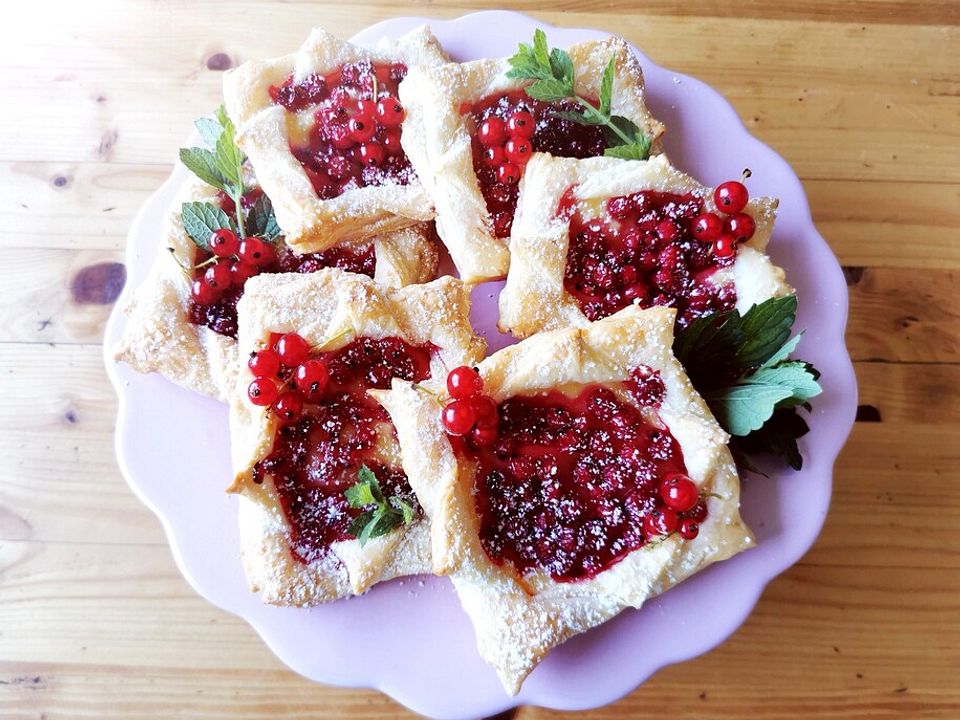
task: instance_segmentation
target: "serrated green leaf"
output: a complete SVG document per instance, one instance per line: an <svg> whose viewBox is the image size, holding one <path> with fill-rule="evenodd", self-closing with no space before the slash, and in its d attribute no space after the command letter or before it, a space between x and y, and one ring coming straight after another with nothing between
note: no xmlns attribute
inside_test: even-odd
<svg viewBox="0 0 960 720"><path fill-rule="evenodd" d="M544 68L551 68L550 55L546 36L543 30L539 28L535 30L532 49L532 56L537 65Z"/></svg>
<svg viewBox="0 0 960 720"><path fill-rule="evenodd" d="M611 112L612 96L613 86L616 64L616 57L612 55L605 68L602 78L600 89L600 113L605 116L609 116Z"/></svg>
<svg viewBox="0 0 960 720"><path fill-rule="evenodd" d="M358 539L365 527L369 524L373 517L373 511L366 511L355 517L351 522L347 532L350 535Z"/></svg>
<svg viewBox="0 0 960 720"><path fill-rule="evenodd" d="M372 534L382 518L385 511L384 508L378 508L370 514L369 518L356 535L361 547L362 548L371 537L375 537Z"/></svg>
<svg viewBox="0 0 960 720"><path fill-rule="evenodd" d="M233 124L226 111L224 104L220 104L213 113L217 121L224 130L229 132L232 138L234 133Z"/></svg>
<svg viewBox="0 0 960 720"><path fill-rule="evenodd" d="M195 125L207 149L214 149L220 136L223 132L223 127L218 121L210 117L204 117L196 120Z"/></svg>
<svg viewBox="0 0 960 720"><path fill-rule="evenodd" d="M203 249L209 251L209 239L213 232L224 227L236 232L236 227L233 220L220 208L208 202L186 202L181 207L181 217L184 228L193 242Z"/></svg>
<svg viewBox="0 0 960 720"><path fill-rule="evenodd" d="M776 385L790 390L789 399L793 405L801 404L820 394L823 390L808 369L807 364L799 361L781 363L773 367L763 367L738 381L739 385Z"/></svg>
<svg viewBox="0 0 960 720"><path fill-rule="evenodd" d="M577 111L564 111L554 110L550 112L556 117L570 121L578 124L587 125L600 125L605 124L606 120L602 120L599 122L591 121L583 112Z"/></svg>
<svg viewBox="0 0 960 720"><path fill-rule="evenodd" d="M806 422L795 409L781 409L776 411L763 427L743 437L732 438L730 446L739 464L746 456L771 453L778 457L791 468L799 471L802 467L802 457L796 440L810 432Z"/></svg>
<svg viewBox="0 0 960 720"><path fill-rule="evenodd" d="M561 80L550 78L535 81L526 88L526 92L531 98L545 102L557 102L571 96L571 92L568 86Z"/></svg>
<svg viewBox="0 0 960 720"><path fill-rule="evenodd" d="M605 156L628 160L646 160L649 156L649 144L624 144L606 148L604 152Z"/></svg>
<svg viewBox="0 0 960 720"><path fill-rule="evenodd" d="M803 336L803 331L789 340L766 361L760 367L771 367L784 360L796 349Z"/></svg>
<svg viewBox="0 0 960 720"><path fill-rule="evenodd" d="M400 511L402 515L402 520L404 525L410 524L414 518L415 512L414 508L407 502L399 496L393 496L391 499L391 503L394 507L396 509Z"/></svg>
<svg viewBox="0 0 960 720"><path fill-rule="evenodd" d="M227 191L232 195L238 195L243 193L242 171L243 155L233 142L232 134L223 132L218 139L214 155L216 166L228 185Z"/></svg>
<svg viewBox="0 0 960 720"><path fill-rule="evenodd" d="M347 488L344 492L350 508L362 508L368 505L375 503L375 499L370 484L361 481Z"/></svg>
<svg viewBox="0 0 960 720"><path fill-rule="evenodd" d="M217 165L215 156L213 152L200 148L181 148L179 152L179 158L186 167L204 182L218 189L226 191L227 181L221 173Z"/></svg>
<svg viewBox="0 0 960 720"><path fill-rule="evenodd" d="M376 538L387 534L402 524L402 517L400 513L386 508L381 508L375 515L369 535L370 538ZM381 513L378 518L377 513Z"/></svg>
<svg viewBox="0 0 960 720"><path fill-rule="evenodd" d="M740 385L732 387L721 388L706 395L705 400L723 428L732 435L742 436L758 429L771 417L779 402L789 397L791 393L789 388L776 385Z"/></svg>
<svg viewBox="0 0 960 720"><path fill-rule="evenodd" d="M246 230L249 235L258 235L271 243L283 234L277 223L271 200L263 193L255 201L248 214L246 225Z"/></svg>
<svg viewBox="0 0 960 720"><path fill-rule="evenodd" d="M773 298L750 308L742 317L742 328L744 340L733 356L735 362L745 369L759 366L771 358L789 339L792 326L795 320L797 308L797 299L794 294L779 298Z"/></svg>
<svg viewBox="0 0 960 720"><path fill-rule="evenodd" d="M566 51L555 47L550 53L550 65L554 78L562 81L568 89L567 97L574 96L574 80L575 72L572 60Z"/></svg>

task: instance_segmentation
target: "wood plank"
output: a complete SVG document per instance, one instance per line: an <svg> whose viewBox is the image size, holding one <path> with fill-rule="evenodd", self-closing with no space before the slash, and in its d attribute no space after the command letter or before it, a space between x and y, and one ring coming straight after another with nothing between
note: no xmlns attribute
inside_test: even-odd
<svg viewBox="0 0 960 720"><path fill-rule="evenodd" d="M901 427L932 424L942 427L960 425L960 364L909 363L905 362L896 363L858 362L855 366L860 391L859 404L876 409L876 421L895 424Z"/></svg>
<svg viewBox="0 0 960 720"><path fill-rule="evenodd" d="M850 313L846 335L848 347L854 360L873 360L915 362L960 362L960 274L954 269L929 269L919 270L852 267L847 272L850 295Z"/></svg>

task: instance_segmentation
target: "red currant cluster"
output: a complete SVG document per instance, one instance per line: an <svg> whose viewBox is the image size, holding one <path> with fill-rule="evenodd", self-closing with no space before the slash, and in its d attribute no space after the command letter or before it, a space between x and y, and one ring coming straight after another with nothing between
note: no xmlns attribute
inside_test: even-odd
<svg viewBox="0 0 960 720"><path fill-rule="evenodd" d="M252 404L263 407L270 406L283 423L292 422L300 418L305 402L316 402L327 388L330 377L329 370L323 361L309 358L311 350L309 343L297 333L288 333L272 337L268 347L252 353L248 361L248 366L255 379L248 386L247 395Z"/></svg>
<svg viewBox="0 0 960 720"><path fill-rule="evenodd" d="M499 419L497 405L490 397L482 395L483 381L476 368L461 365L450 372L447 379L447 387L451 400L443 409L441 419L447 433L456 436L466 436L476 448L492 445L497 439Z"/></svg>
<svg viewBox="0 0 960 720"><path fill-rule="evenodd" d="M700 241L713 243L713 252L719 257L732 257L736 252L737 244L748 241L754 234L756 227L754 219L743 211L749 200L749 193L742 181L751 175L747 169L740 181L728 181L721 184L714 190L714 200L716 207L727 216L723 220L716 213L704 212L693 219L692 234Z"/></svg>
<svg viewBox="0 0 960 720"><path fill-rule="evenodd" d="M643 518L643 530L647 539L667 536L676 531L683 538L689 540L694 539L699 534L699 526L707 517L706 503L700 498L697 486L688 476L680 473L672 473L663 478L659 485L659 498L656 507Z"/></svg>
<svg viewBox="0 0 960 720"><path fill-rule="evenodd" d="M257 274L277 261L276 252L271 244L257 237L248 237L240 240L234 232L226 228L221 228L213 233L209 240L210 251L215 259L193 279L191 287L192 298L198 305L213 305L231 286L242 287L248 278ZM197 269L203 269L202 263Z"/></svg>
<svg viewBox="0 0 960 720"><path fill-rule="evenodd" d="M389 95L381 96L378 100L354 98L346 88L336 88L331 93L329 100L325 101L317 112L318 127L322 137L338 150L350 151L354 160L365 166L379 166L386 156L400 154L400 126L405 116L404 108L398 99ZM350 170L345 165L341 168L332 157L328 163L327 173L334 179L343 179Z"/></svg>
<svg viewBox="0 0 960 720"><path fill-rule="evenodd" d="M504 185L512 185L518 183L524 167L533 153L533 144L532 139L536 131L536 120L532 114L524 110L516 110L510 114L507 120L495 115L488 116L480 125L477 132L477 139L483 147L482 161L487 166L495 169L498 182Z"/></svg>

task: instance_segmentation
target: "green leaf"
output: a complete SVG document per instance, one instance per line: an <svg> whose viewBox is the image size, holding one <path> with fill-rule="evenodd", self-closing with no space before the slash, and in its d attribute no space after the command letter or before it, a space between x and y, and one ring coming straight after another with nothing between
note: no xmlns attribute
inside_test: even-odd
<svg viewBox="0 0 960 720"><path fill-rule="evenodd" d="M235 145L231 134L224 132L218 139L214 155L217 168L228 184L228 192L232 195L239 195L243 193L242 170L243 154Z"/></svg>
<svg viewBox="0 0 960 720"><path fill-rule="evenodd" d="M209 251L209 239L213 232L222 228L228 228L236 232L236 227L233 221L221 208L208 202L186 202L181 206L181 217L184 228L191 239L201 248Z"/></svg>
<svg viewBox="0 0 960 720"><path fill-rule="evenodd" d="M352 536L358 538L373 518L374 512L372 511L366 511L357 516L352 520L347 532Z"/></svg>
<svg viewBox="0 0 960 720"><path fill-rule="evenodd" d="M370 538L380 537L387 534L402 524L402 514L385 507L377 510L374 515L369 534Z"/></svg>
<svg viewBox="0 0 960 720"><path fill-rule="evenodd" d="M778 403L791 396L790 388L777 385L737 385L716 390L706 395L705 399L721 426L732 435L745 435L760 428L772 415Z"/></svg>
<svg viewBox="0 0 960 720"><path fill-rule="evenodd" d="M567 97L574 96L574 82L575 72L572 60L567 52L558 48L554 48L550 53L549 63L554 77L563 82L569 90Z"/></svg>
<svg viewBox="0 0 960 720"><path fill-rule="evenodd" d="M738 381L740 385L776 385L790 390L789 399L796 405L801 404L820 394L822 389L808 368L808 364L801 361L784 362L772 367L763 367Z"/></svg>
<svg viewBox="0 0 960 720"><path fill-rule="evenodd" d="M789 339L792 326L795 320L797 308L797 299L795 295L788 295L780 298L775 298L754 306L743 316L742 325L744 340L734 356L737 363L744 368L760 365L769 360Z"/></svg>
<svg viewBox="0 0 960 720"><path fill-rule="evenodd" d="M216 158L213 152L200 148L180 148L179 156L182 163L199 178L206 183L218 189L226 191L227 182L217 166Z"/></svg>
<svg viewBox="0 0 960 720"><path fill-rule="evenodd" d="M534 99L546 102L556 102L567 98L572 95L572 87L567 84L562 80L554 78L537 80L526 88L526 93Z"/></svg>
<svg viewBox="0 0 960 720"><path fill-rule="evenodd" d="M533 58L538 66L548 68L551 66L550 57L546 36L543 30L538 28L534 33L532 52Z"/></svg>
<svg viewBox="0 0 960 720"><path fill-rule="evenodd" d="M795 409L779 409L760 429L745 436L732 438L730 445L738 464L742 464L749 469L754 470L753 466L740 462L750 455L770 454L775 455L791 468L799 471L802 467L802 458L796 440L808 433L809 428L806 422Z"/></svg>
<svg viewBox="0 0 960 720"><path fill-rule="evenodd" d="M277 223L271 201L265 194L261 194L250 209L246 224L246 230L249 235L258 235L271 243L283 234Z"/></svg>
<svg viewBox="0 0 960 720"><path fill-rule="evenodd" d="M232 140L234 132L234 126L225 109L225 105L221 104L217 108L214 113L216 120L225 131L229 131Z"/></svg>
<svg viewBox="0 0 960 720"><path fill-rule="evenodd" d="M210 117L203 117L195 121L195 125L205 145L209 149L214 149L220 136L223 132L223 128L220 122Z"/></svg>
<svg viewBox="0 0 960 720"><path fill-rule="evenodd" d="M770 367L785 360L797 347L803 336L802 331L788 341L765 362L760 367Z"/></svg>
<svg viewBox="0 0 960 720"><path fill-rule="evenodd" d="M395 508L401 512L403 524L410 524L413 520L415 513L414 508L407 502L398 496L392 496L391 502Z"/></svg>
<svg viewBox="0 0 960 720"><path fill-rule="evenodd" d="M351 508L362 508L376 502L370 484L361 481L346 489L344 493Z"/></svg>
<svg viewBox="0 0 960 720"><path fill-rule="evenodd" d="M602 78L600 89L600 113L608 117L611 112L612 94L616 63L616 57L612 55L605 68Z"/></svg>
<svg viewBox="0 0 960 720"><path fill-rule="evenodd" d="M356 536L362 548L371 537L375 537L372 533L383 517L385 511L384 508L379 508L372 512L368 520Z"/></svg>
<svg viewBox="0 0 960 720"><path fill-rule="evenodd" d="M579 124L586 125L602 125L606 124L606 118L598 118L594 113L588 117L584 112L576 111L555 111L551 113L557 117L563 119Z"/></svg>
<svg viewBox="0 0 960 720"><path fill-rule="evenodd" d="M628 160L646 160L649 156L649 144L624 144L606 148L604 152L605 156L618 158Z"/></svg>

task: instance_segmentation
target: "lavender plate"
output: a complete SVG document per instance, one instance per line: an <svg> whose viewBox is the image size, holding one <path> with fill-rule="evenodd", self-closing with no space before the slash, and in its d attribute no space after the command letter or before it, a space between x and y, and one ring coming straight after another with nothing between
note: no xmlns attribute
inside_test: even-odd
<svg viewBox="0 0 960 720"><path fill-rule="evenodd" d="M308 678L330 684L378 688L418 713L439 718L467 718L493 714L523 703L568 710L595 707L624 696L665 665L689 659L716 647L744 621L768 582L799 559L814 542L828 511L833 463L853 424L857 386L843 339L848 297L838 262L813 225L801 183L783 159L748 133L729 104L706 84L659 67L638 52L646 74L652 112L667 125L666 150L674 162L709 185L737 176L744 166L754 170L753 189L782 198L771 254L786 270L801 299L798 326L807 331L799 351L823 372L823 392L809 421L813 431L801 442L805 463L801 472L775 471L769 479L751 477L744 482L743 515L760 539L757 548L713 567L635 611L630 611L555 650L531 676L517 697L508 697L476 652L472 629L447 579L409 578L379 585L365 595L309 610L264 606L247 588L239 560L235 499L222 492L230 475L226 408L215 401L189 393L156 376L142 376L112 362L111 351L123 331L125 317L114 311L106 329L107 368L120 400L116 439L120 467L135 493L162 519L179 567L196 590L213 603L246 619L284 663ZM435 33L454 59L509 55L542 24L513 12L482 12L447 21L429 21ZM160 248L159 227L187 173L180 165L143 207L131 228L127 252L128 282L125 295L140 285ZM497 282L478 287L474 293L474 322L495 349L510 342L495 330ZM368 28L354 39L364 42L401 34L426 20L399 17ZM599 30L545 28L552 44L562 46L607 35Z"/></svg>

